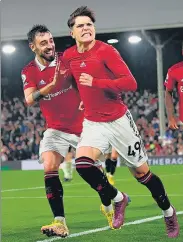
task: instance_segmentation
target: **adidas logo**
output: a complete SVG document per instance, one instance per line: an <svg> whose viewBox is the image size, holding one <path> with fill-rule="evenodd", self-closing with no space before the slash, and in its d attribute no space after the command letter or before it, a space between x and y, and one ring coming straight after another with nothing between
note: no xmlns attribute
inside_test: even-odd
<svg viewBox="0 0 183 242"><path fill-rule="evenodd" d="M43 85L47 83L43 80L42 79L39 83L39 85Z"/></svg>
<svg viewBox="0 0 183 242"><path fill-rule="evenodd" d="M83 61L80 65L80 67L86 67L85 61L84 63Z"/></svg>

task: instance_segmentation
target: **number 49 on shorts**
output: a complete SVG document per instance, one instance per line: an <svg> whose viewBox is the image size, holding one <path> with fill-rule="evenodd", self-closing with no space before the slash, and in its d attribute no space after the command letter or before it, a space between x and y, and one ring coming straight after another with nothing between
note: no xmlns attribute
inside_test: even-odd
<svg viewBox="0 0 183 242"><path fill-rule="evenodd" d="M128 156L134 156L135 157L136 156L136 152L138 151L140 155L140 152L141 146L139 141L138 141L133 145L135 146L132 145L128 146Z"/></svg>

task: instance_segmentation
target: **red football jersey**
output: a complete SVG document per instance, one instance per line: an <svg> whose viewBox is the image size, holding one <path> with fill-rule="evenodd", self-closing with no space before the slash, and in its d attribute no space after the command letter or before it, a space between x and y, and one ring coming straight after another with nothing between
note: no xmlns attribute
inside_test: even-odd
<svg viewBox="0 0 183 242"><path fill-rule="evenodd" d="M124 91L128 91L136 88L136 82L134 78L126 65L117 50L110 45L100 41L96 41L94 46L90 50L83 53L78 53L76 45L68 49L64 53L64 59L67 63L70 69L76 80L82 101L83 100L85 117L89 120L97 122L109 122L117 119L121 117L126 113L127 107L122 103L120 92ZM92 87L84 86L79 83L79 80L81 73L85 73L89 74L94 78L93 80Z"/></svg>
<svg viewBox="0 0 183 242"><path fill-rule="evenodd" d="M165 83L166 88L170 91L172 91L176 85L177 88L179 100L179 118L183 123L183 61L172 66L168 71L166 79L164 85Z"/></svg>
<svg viewBox="0 0 183 242"><path fill-rule="evenodd" d="M80 103L80 99L78 91L73 87L72 82L72 78L69 70L61 77L60 81L49 94L39 101L41 110L43 115L46 120L47 128L51 128L59 130L67 133L79 135L81 133L82 129L83 116L83 112L78 109ZM66 70L62 57L62 53L57 53L57 58L53 61L52 61L48 67L46 67L40 64L37 59L31 61L28 65L24 67L21 74L23 80L24 90L31 87L35 87L36 89L40 89L47 85L51 81L53 80L54 75L55 71L56 61L58 58L61 62L61 70Z"/></svg>

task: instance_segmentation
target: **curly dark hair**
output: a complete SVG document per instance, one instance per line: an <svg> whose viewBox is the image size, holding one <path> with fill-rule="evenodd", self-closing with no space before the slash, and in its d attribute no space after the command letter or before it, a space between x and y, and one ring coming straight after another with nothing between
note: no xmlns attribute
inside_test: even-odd
<svg viewBox="0 0 183 242"><path fill-rule="evenodd" d="M67 22L69 28L72 28L74 26L75 22L75 18L79 16L86 16L90 18L93 23L95 23L96 19L95 18L94 12L86 6L82 6L78 8L77 8L70 16Z"/></svg>
<svg viewBox="0 0 183 242"><path fill-rule="evenodd" d="M37 24L36 26L35 24L27 34L29 44L30 43L32 43L34 41L36 34L41 33L43 33L50 32L48 28L44 25L41 25Z"/></svg>

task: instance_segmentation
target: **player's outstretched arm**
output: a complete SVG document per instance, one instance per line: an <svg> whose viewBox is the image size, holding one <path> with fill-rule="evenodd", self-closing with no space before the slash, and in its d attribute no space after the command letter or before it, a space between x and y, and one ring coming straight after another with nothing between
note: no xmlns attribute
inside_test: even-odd
<svg viewBox="0 0 183 242"><path fill-rule="evenodd" d="M31 106L35 104L35 102L37 102L39 101L50 93L50 92L57 84L60 79L60 75L62 75L67 71L65 69L64 73L60 69L60 63L59 61L55 69L55 73L53 79L51 79L49 84L48 84L44 87L38 90L34 84L34 87L32 87L32 86L25 89L24 90L25 99L28 106ZM31 82L30 80L29 82Z"/></svg>
<svg viewBox="0 0 183 242"><path fill-rule="evenodd" d="M177 123L174 115L174 109L173 100L172 91L169 91L166 87L165 96L165 103L168 119L168 127L172 129L178 129Z"/></svg>
<svg viewBox="0 0 183 242"><path fill-rule="evenodd" d="M44 96L48 95L50 91L51 91L54 86L51 81L51 83L50 83L44 87L42 89L38 90L34 87L26 88L28 89L24 90L24 94L27 105L30 106L34 105L36 101L37 102L41 100Z"/></svg>

